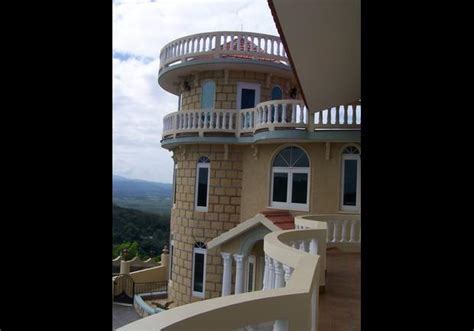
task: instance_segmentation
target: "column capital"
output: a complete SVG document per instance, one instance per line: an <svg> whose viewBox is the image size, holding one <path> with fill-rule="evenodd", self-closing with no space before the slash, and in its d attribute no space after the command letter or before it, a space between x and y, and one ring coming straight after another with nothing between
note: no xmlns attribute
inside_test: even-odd
<svg viewBox="0 0 474 331"><path fill-rule="evenodd" d="M222 257L226 262L231 259L232 254L230 253L224 252L222 252L220 253Z"/></svg>
<svg viewBox="0 0 474 331"><path fill-rule="evenodd" d="M235 263L241 264L243 262L244 256L245 255L235 254L233 256L235 261L237 262Z"/></svg>

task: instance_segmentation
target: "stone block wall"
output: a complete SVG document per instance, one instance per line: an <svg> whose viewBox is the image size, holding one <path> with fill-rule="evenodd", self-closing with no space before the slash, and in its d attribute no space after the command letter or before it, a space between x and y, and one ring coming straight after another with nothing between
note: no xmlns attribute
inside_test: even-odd
<svg viewBox="0 0 474 331"><path fill-rule="evenodd" d="M206 71L200 72L197 79L197 83L193 84L189 91L181 90L182 95L181 100L181 110L200 109L201 105L202 85L205 80L210 79L214 80L216 84L215 109L236 109L237 86L237 82L258 83L261 85L260 90L260 102L271 100L271 91L273 87L277 85L282 89L283 99L289 99L290 88L294 85L289 79L272 75L268 85L266 73L246 71L229 71L226 83L224 70L218 70L216 71ZM194 83L196 77L192 76L188 76L183 79ZM301 94L296 97L301 99Z"/></svg>
<svg viewBox="0 0 474 331"><path fill-rule="evenodd" d="M169 284L169 300L173 300L177 306L203 299L192 296L192 276L193 248L195 243L199 241L206 243L222 233L236 226L240 221L240 206L242 183L242 154L239 146L228 146L227 154L223 145L186 145L176 149L174 153L178 166L176 177L176 202L171 214L171 233L174 244L172 275ZM210 175L208 212L202 212L194 211L196 173L197 161L202 156L207 156L210 160ZM220 254L213 254L207 253L205 299L219 297L221 293L223 263Z"/></svg>

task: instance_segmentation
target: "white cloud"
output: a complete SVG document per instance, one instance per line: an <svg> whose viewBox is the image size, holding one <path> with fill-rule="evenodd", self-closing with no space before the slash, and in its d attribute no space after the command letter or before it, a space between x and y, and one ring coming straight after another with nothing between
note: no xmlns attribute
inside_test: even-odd
<svg viewBox="0 0 474 331"><path fill-rule="evenodd" d="M170 1L116 0L113 4L113 50L115 54L113 60L113 161L114 173L125 176L164 182L172 182L173 163L170 152L160 147L163 116L176 110L178 101L177 97L161 89L157 82L159 63L159 52L164 45L173 40L187 35L209 31L242 30L277 35L277 31L266 0L246 0L238 1L216 0L174 0Z"/></svg>

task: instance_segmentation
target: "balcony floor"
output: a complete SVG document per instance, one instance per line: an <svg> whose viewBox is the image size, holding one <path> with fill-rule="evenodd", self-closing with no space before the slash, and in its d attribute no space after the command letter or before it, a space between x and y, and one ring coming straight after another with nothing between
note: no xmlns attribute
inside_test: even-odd
<svg viewBox="0 0 474 331"><path fill-rule="evenodd" d="M319 301L319 331L348 331L361 330L360 321L360 298L361 294L360 287L361 278L360 253L345 253L333 248L327 250L327 271L325 292L320 294Z"/></svg>

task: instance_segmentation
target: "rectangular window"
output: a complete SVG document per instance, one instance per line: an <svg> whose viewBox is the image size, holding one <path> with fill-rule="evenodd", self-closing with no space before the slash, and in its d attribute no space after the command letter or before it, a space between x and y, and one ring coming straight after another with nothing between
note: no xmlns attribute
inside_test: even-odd
<svg viewBox="0 0 474 331"><path fill-rule="evenodd" d="M253 89L249 89L243 88L241 92L241 109L251 108L255 107L255 90Z"/></svg>
<svg viewBox="0 0 474 331"><path fill-rule="evenodd" d="M357 202L356 200L357 192L357 172L358 174L357 166L358 160L344 160L344 186L343 201L343 205L348 206L356 206Z"/></svg>
<svg viewBox="0 0 474 331"><path fill-rule="evenodd" d="M199 207L206 208L207 210L207 200L208 192L209 168L202 167L198 167L197 189L197 199L196 206Z"/></svg>
<svg viewBox="0 0 474 331"><path fill-rule="evenodd" d="M273 201L276 202L287 202L288 182L288 173L285 173L275 172L273 178Z"/></svg>
<svg viewBox="0 0 474 331"><path fill-rule="evenodd" d="M293 203L306 204L307 202L307 198L308 178L308 174L304 173L293 173L292 176L292 198L291 202Z"/></svg>
<svg viewBox="0 0 474 331"><path fill-rule="evenodd" d="M193 296L204 297L205 281L205 276L206 254L206 249L194 248L193 267L193 282L192 286Z"/></svg>

